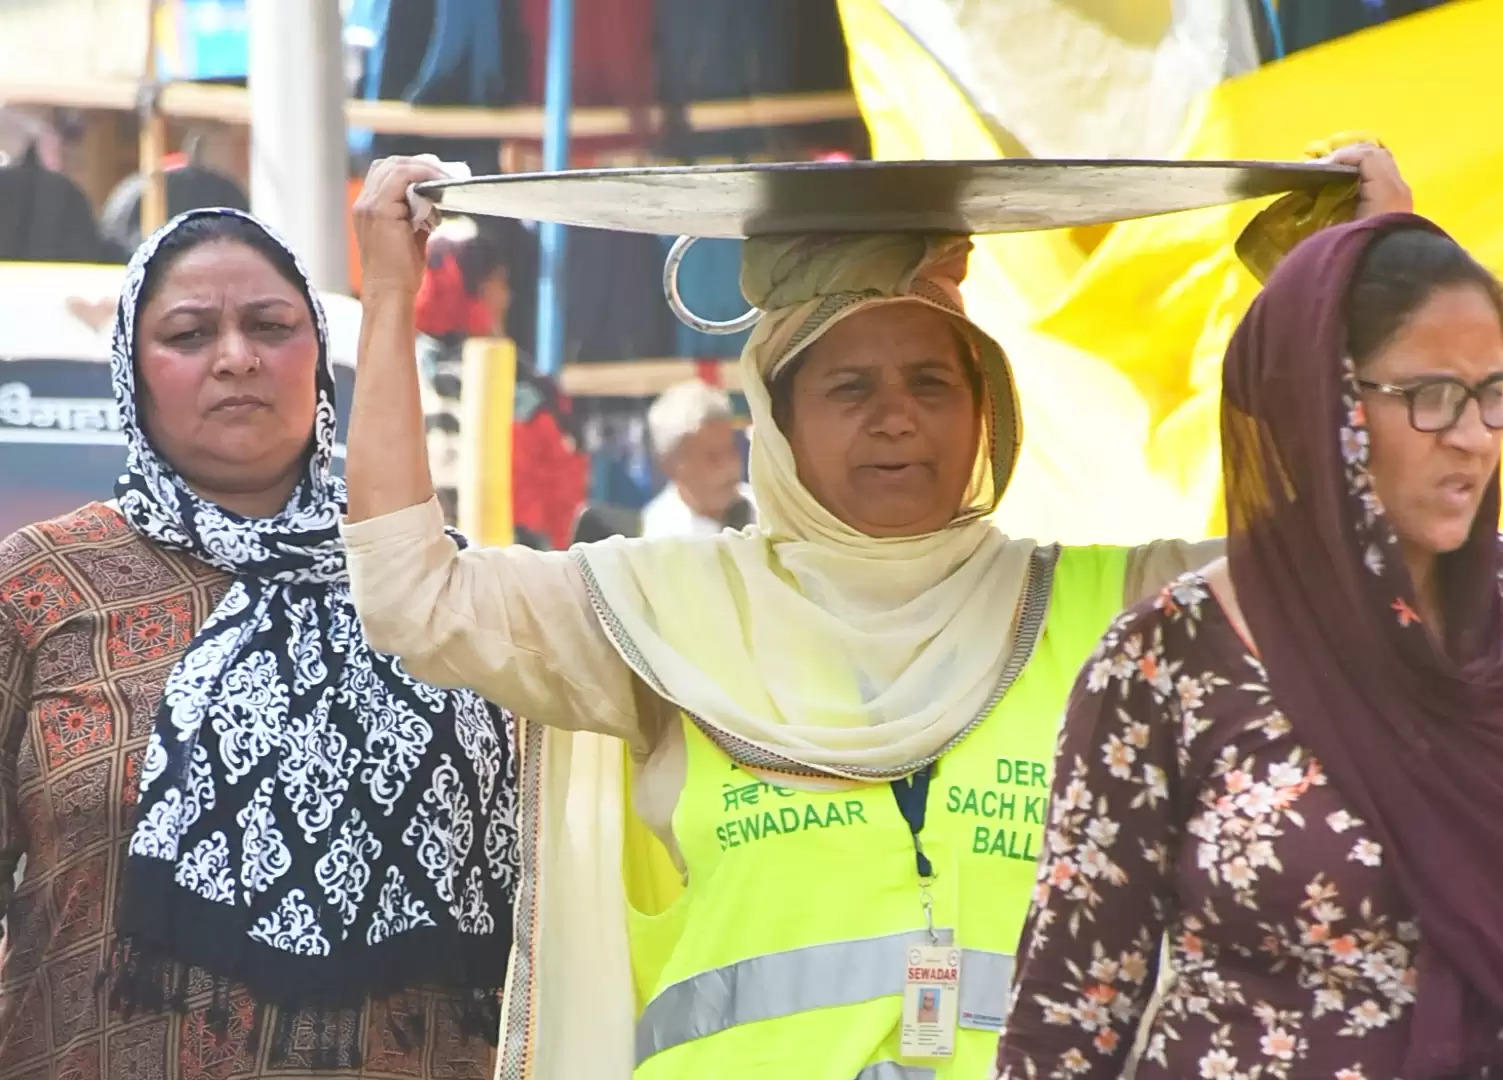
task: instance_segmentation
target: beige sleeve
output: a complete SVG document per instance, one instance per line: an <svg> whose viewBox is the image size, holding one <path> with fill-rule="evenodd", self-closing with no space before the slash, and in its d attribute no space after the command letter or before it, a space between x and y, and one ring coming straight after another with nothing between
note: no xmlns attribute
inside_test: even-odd
<svg viewBox="0 0 1503 1080"><path fill-rule="evenodd" d="M1201 568L1225 554L1225 540L1220 538L1195 543L1179 540L1156 541L1134 548L1129 552L1124 585L1124 606L1129 607L1157 592L1180 575Z"/></svg>
<svg viewBox="0 0 1503 1080"><path fill-rule="evenodd" d="M342 527L347 546L352 595L368 640L374 649L399 656L410 673L436 685L469 687L502 706L539 723L618 736L638 746L644 741L633 694L633 677L604 634L593 611L582 576L566 552L539 552L523 547L460 549L444 531L439 503L433 501Z"/></svg>

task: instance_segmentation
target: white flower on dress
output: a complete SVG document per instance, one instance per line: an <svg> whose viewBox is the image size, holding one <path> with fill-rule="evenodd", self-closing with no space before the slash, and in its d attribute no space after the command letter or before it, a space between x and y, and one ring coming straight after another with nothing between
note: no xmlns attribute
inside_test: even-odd
<svg viewBox="0 0 1503 1080"><path fill-rule="evenodd" d="M1315 996L1315 1006L1313 1014L1317 1018L1323 1015L1344 1010L1345 1006L1345 999L1341 991L1333 988L1323 988L1316 991Z"/></svg>
<svg viewBox="0 0 1503 1080"><path fill-rule="evenodd" d="M1061 1065L1071 1075L1082 1075L1090 1071L1090 1062L1078 1048L1072 1047L1061 1057Z"/></svg>
<svg viewBox="0 0 1503 1080"><path fill-rule="evenodd" d="M1120 963L1122 976L1134 984L1140 985L1147 979L1149 971L1147 959L1141 952L1134 952L1123 953Z"/></svg>
<svg viewBox="0 0 1503 1080"><path fill-rule="evenodd" d="M1279 1027L1268 1032L1261 1038L1261 1048L1264 1056L1276 1058L1281 1061L1292 1061L1298 1044L1296 1038L1283 1028Z"/></svg>
<svg viewBox="0 0 1503 1080"><path fill-rule="evenodd" d="M1089 810L1091 806L1091 798L1088 788L1081 779L1072 779L1067 786L1061 804L1064 809L1083 811Z"/></svg>
<svg viewBox="0 0 1503 1080"><path fill-rule="evenodd" d="M1382 862L1382 846L1371 839L1364 838L1358 840L1348 856L1349 860L1355 861L1369 867L1379 867Z"/></svg>
<svg viewBox="0 0 1503 1080"><path fill-rule="evenodd" d="M1063 1003L1050 1001L1044 1008L1044 1017L1045 1023L1058 1026L1071 1025L1075 1024L1075 1015L1073 1010Z"/></svg>
<svg viewBox="0 0 1503 1080"><path fill-rule="evenodd" d="M1089 970L1092 978L1101 983L1108 984L1115 982L1119 973L1120 967L1118 961L1104 956L1095 959Z"/></svg>
<svg viewBox="0 0 1503 1080"><path fill-rule="evenodd" d="M1366 461L1369 437L1367 431L1350 428L1343 428L1340 437L1342 453L1344 458L1348 464L1360 464Z"/></svg>
<svg viewBox="0 0 1503 1080"><path fill-rule="evenodd" d="M1222 1049L1215 1049L1202 1056L1199 1063L1201 1077L1205 1080L1232 1080L1237 1070L1238 1059Z"/></svg>
<svg viewBox="0 0 1503 1080"><path fill-rule="evenodd" d="M1097 660L1090 666L1086 681L1087 690L1091 693L1099 694L1108 686L1114 674L1115 660L1111 658L1102 658Z"/></svg>
<svg viewBox="0 0 1503 1080"><path fill-rule="evenodd" d="M1111 775L1115 778L1123 780L1129 779L1132 773L1131 767L1137 756L1136 751L1124 742L1116 735L1111 734L1103 750L1103 761L1108 765Z"/></svg>
<svg viewBox="0 0 1503 1080"><path fill-rule="evenodd" d="M1088 878L1094 879L1102 876L1110 870L1111 863L1105 854L1093 846L1087 846L1080 856L1080 869L1082 874Z"/></svg>
<svg viewBox="0 0 1503 1080"><path fill-rule="evenodd" d="M1284 788L1298 786L1304 779L1304 768L1295 761L1282 761L1273 764L1270 768L1268 774L1268 784L1275 788Z"/></svg>
<svg viewBox="0 0 1503 1080"><path fill-rule="evenodd" d="M1326 824L1335 832L1340 834L1360 823L1347 810L1343 809L1330 814L1326 819Z"/></svg>
<svg viewBox="0 0 1503 1080"><path fill-rule="evenodd" d="M1252 867L1262 868L1276 865L1276 857L1272 841L1265 839L1256 841L1248 845L1246 853L1247 860Z"/></svg>
<svg viewBox="0 0 1503 1080"><path fill-rule="evenodd" d="M1152 764L1145 764L1142 771L1143 784L1148 796L1148 804L1155 807L1158 802L1169 797L1167 775L1162 767Z"/></svg>
<svg viewBox="0 0 1503 1080"><path fill-rule="evenodd" d="M1188 676L1181 676L1178 680L1176 687L1181 707L1187 710L1194 710L1202 707L1205 699L1205 688L1198 680Z"/></svg>
<svg viewBox="0 0 1503 1080"><path fill-rule="evenodd" d="M1239 890L1244 890L1250 887L1257 879L1257 874L1251 867L1247 858L1239 855L1230 861L1223 869L1223 876L1230 885Z"/></svg>
<svg viewBox="0 0 1503 1080"><path fill-rule="evenodd" d="M1266 784L1257 783L1237 798L1236 803L1239 809L1248 817L1259 818L1268 815L1275 807L1275 795L1273 789Z"/></svg>
<svg viewBox="0 0 1503 1080"><path fill-rule="evenodd" d="M1120 830L1118 823L1105 818L1098 817L1092 819L1086 829L1086 835L1094 844L1103 849L1109 848L1113 845Z"/></svg>
<svg viewBox="0 0 1503 1080"><path fill-rule="evenodd" d="M1370 998L1365 1000L1350 1012L1350 1018L1353 1024L1360 1029L1368 1030L1386 1027L1390 1020L1388 1012L1376 1001Z"/></svg>
<svg viewBox="0 0 1503 1080"><path fill-rule="evenodd" d="M1202 842L1197 849L1197 868L1201 870L1213 870L1217 865L1220 858L1220 846L1214 843Z"/></svg>

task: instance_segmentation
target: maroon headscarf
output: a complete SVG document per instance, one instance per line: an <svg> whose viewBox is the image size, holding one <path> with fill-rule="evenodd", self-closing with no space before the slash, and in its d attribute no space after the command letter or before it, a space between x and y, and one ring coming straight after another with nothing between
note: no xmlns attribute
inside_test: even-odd
<svg viewBox="0 0 1503 1080"><path fill-rule="evenodd" d="M1346 298L1365 250L1385 233L1398 229L1441 230L1413 215L1388 215L1319 232L1286 257L1235 333L1225 362L1222 425L1231 577L1280 706L1336 785L1373 829L1419 921L1422 938L1417 995L1403 1075L1412 1079L1453 1075L1503 1061L1503 744L1503 605L1498 586L1499 482L1494 475L1464 548L1441 559L1448 648L1437 647L1418 618L1415 592L1395 535L1373 492L1364 409L1347 352Z"/></svg>

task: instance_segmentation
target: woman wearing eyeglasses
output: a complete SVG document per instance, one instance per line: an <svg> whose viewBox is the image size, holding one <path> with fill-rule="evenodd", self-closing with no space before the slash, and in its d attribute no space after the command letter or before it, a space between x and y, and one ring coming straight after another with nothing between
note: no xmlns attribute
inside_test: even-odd
<svg viewBox="0 0 1503 1080"><path fill-rule="evenodd" d="M997 1063L1000 1077L1117 1078L1138 1035L1144 1040L1137 1078L1480 1078L1503 1065L1503 614L1499 585L1499 429L1503 427L1503 297L1492 276L1432 224L1410 215L1388 215L1314 235L1285 260L1236 333L1226 359L1222 419L1229 555L1120 617L1083 671L1072 696L1055 768L1048 836ZM1157 980L1161 940L1169 943L1163 998L1146 1031L1138 1027Z"/></svg>

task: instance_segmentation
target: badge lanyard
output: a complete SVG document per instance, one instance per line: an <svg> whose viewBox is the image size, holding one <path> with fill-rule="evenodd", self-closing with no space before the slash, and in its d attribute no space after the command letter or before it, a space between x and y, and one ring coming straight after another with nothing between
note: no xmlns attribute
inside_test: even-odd
<svg viewBox="0 0 1503 1080"><path fill-rule="evenodd" d="M911 831L927 931L931 945L938 945L938 938L933 923L931 885L934 879L932 863L922 848L921 835L926 818L927 798L934 766L931 762L907 778L894 779L891 784L898 806Z"/></svg>
<svg viewBox="0 0 1503 1080"><path fill-rule="evenodd" d="M934 767L932 762L905 779L894 780L891 784L899 809L912 832L916 867L929 944L906 949L903 1010L900 1032L900 1053L905 1057L934 1059L952 1056L954 1051L961 951L954 945L941 945L933 923L933 899L930 887L935 878L932 862L923 850L921 836L926 816L927 798Z"/></svg>

